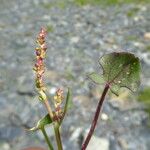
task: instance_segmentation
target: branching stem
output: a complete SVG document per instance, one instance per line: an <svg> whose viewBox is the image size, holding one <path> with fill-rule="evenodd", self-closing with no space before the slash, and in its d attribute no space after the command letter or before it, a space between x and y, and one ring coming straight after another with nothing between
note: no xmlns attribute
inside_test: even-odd
<svg viewBox="0 0 150 150"><path fill-rule="evenodd" d="M60 129L59 123L57 121L55 122L54 120L53 124L54 132L55 132L55 136L57 144L58 150L63 150L61 139L60 133L59 129ZM50 118L54 119L53 118L53 115L52 110L49 103L47 99L44 101L44 103L46 108L50 116Z"/></svg>
<svg viewBox="0 0 150 150"><path fill-rule="evenodd" d="M54 122L54 126L55 136L57 144L58 150L63 150L63 148L60 134L60 127L57 121L55 124Z"/></svg>

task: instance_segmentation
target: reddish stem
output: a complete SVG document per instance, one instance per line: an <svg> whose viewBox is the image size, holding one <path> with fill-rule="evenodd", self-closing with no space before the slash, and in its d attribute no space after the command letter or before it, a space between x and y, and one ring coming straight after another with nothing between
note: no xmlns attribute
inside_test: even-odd
<svg viewBox="0 0 150 150"><path fill-rule="evenodd" d="M92 122L91 127L87 136L83 144L82 143L82 147L81 150L86 150L86 149L93 134L98 120L99 116L103 103L105 99L105 97L107 93L109 88L109 84L106 84L102 94L99 101L95 114L94 118Z"/></svg>

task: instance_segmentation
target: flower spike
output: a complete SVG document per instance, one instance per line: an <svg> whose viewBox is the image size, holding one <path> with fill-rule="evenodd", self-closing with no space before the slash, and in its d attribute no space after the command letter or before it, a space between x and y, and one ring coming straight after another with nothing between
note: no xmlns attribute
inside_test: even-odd
<svg viewBox="0 0 150 150"><path fill-rule="evenodd" d="M43 28L41 28L41 31L39 33L36 41L38 45L35 49L36 53L36 62L34 68L33 68L35 72L36 76L35 83L36 83L36 87L38 90L40 96L39 97L40 100L44 100L46 99L46 95L45 92L46 88L43 81L43 75L45 71L45 67L44 60L46 53L47 48L45 40L46 36L46 30Z"/></svg>

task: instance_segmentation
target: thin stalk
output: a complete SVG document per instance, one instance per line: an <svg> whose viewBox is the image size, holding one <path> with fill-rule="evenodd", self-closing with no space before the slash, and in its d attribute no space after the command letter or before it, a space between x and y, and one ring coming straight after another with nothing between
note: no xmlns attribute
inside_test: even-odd
<svg viewBox="0 0 150 150"><path fill-rule="evenodd" d="M84 142L83 142L81 150L86 150L86 149L93 134L98 120L99 116L103 103L105 99L105 97L109 89L109 84L106 84L102 94L99 101L98 105L96 109L95 115L91 125L91 127L87 136Z"/></svg>
<svg viewBox="0 0 150 150"><path fill-rule="evenodd" d="M53 119L53 113L49 103L47 99L43 101L45 102L44 103L47 110L49 114L51 119Z"/></svg>
<svg viewBox="0 0 150 150"><path fill-rule="evenodd" d="M56 139L58 150L63 150L61 139L59 128L59 126L58 122L54 122L53 125ZM46 108L50 116L50 118L54 119L53 118L53 115L52 110L49 103L47 99L44 101L44 103Z"/></svg>
<svg viewBox="0 0 150 150"><path fill-rule="evenodd" d="M60 130L59 132L60 127L57 121L54 125L54 128L56 140L57 144L58 150L63 150L62 141L61 142Z"/></svg>
<svg viewBox="0 0 150 150"><path fill-rule="evenodd" d="M45 130L45 128L42 128L41 130L45 138L45 142L46 141L49 148L49 150L54 150L54 149L51 143Z"/></svg>

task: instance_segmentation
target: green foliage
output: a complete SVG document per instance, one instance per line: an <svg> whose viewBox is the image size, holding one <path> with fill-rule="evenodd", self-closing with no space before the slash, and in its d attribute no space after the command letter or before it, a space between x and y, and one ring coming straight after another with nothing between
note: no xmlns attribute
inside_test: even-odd
<svg viewBox="0 0 150 150"><path fill-rule="evenodd" d="M125 37L125 40L130 41L135 41L140 40L138 39L140 38L135 35L129 35Z"/></svg>
<svg viewBox="0 0 150 150"><path fill-rule="evenodd" d="M70 89L71 88L68 88L67 97L66 98L66 102L64 108L64 115L62 116L64 116L61 121L60 124L61 124L68 110L69 109L73 106L72 99L72 93Z"/></svg>
<svg viewBox="0 0 150 150"><path fill-rule="evenodd" d="M99 62L103 70L103 74L101 76L103 77L98 77L95 73L91 75L91 79L96 82L102 82L99 80L104 79L105 83L109 84L112 92L113 93L117 95L118 95L119 90L121 87L125 87L131 90L132 91L136 91L140 83L140 63L139 59L132 54L131 53L123 52L118 53L114 52L114 53L107 54L100 58Z"/></svg>
<svg viewBox="0 0 150 150"><path fill-rule="evenodd" d="M106 5L104 6L109 5L117 5L131 3L137 3L137 0L125 0L127 1L123 0L73 0L74 3L80 6L89 5L99 5L97 4L102 5ZM138 3L146 3L150 2L150 0L138 0Z"/></svg>
<svg viewBox="0 0 150 150"><path fill-rule="evenodd" d="M140 63L139 59L132 54L131 53L123 52L115 52L104 55L100 58L99 62L103 70L103 74L101 75L100 75L96 73L90 73L89 78L93 81L98 84L102 84L105 83L105 86L101 97L100 98L98 105L96 109L95 115L92 122L90 130L85 140L85 142L83 142L82 149L86 149L87 146L92 136L98 120L99 115L101 111L102 105L105 99L105 97L109 89L115 94L118 95L119 89L123 87L125 87L131 90L132 91L136 91L140 83ZM41 85L43 85L43 82L41 82L41 77L41 72L43 73L45 69L43 66L44 66L43 56L45 56L45 51L47 48L45 42L45 38L46 32L44 28L43 28L39 34L37 41L39 47L36 48L36 63L35 67L36 75L40 75L36 77L35 83L39 93L39 97L44 103L49 113L41 119L38 122L35 127L34 127L28 130L31 131L41 130L49 147L49 149L53 150L53 146L50 141L46 132L45 127L46 125L53 124L56 140L58 149L61 150L63 149L61 140L60 131L60 127L63 120L69 108L71 108L73 104L72 101L72 93L70 89L68 88L64 109L61 108L63 97L63 90L59 89L56 91L56 95L54 97L55 102L54 103L55 108L51 108L51 107L48 102L47 96ZM99 3L102 1L100 0L76 0L80 5L84 5L89 3L90 2L94 4ZM145 99L148 103L149 104L149 97L150 97L149 93L149 89L139 95L139 99ZM52 32L53 28L50 24L47 28L48 32ZM121 1L122 0L109 0L105 2L109 2L114 3ZM45 6L49 9L52 6L50 5ZM148 97L144 96L148 94ZM41 57L41 55L42 51L43 53ZM39 51L40 49L40 53L39 55Z"/></svg>
<svg viewBox="0 0 150 150"><path fill-rule="evenodd" d="M114 0L113 1L109 0L105 1L99 0L74 0L74 3L78 5L78 6L91 5L104 4L112 4Z"/></svg>
<svg viewBox="0 0 150 150"><path fill-rule="evenodd" d="M72 99L72 93L69 87L68 90L66 99L66 103L64 109L64 113L68 111L67 110L71 108L73 106Z"/></svg>
<svg viewBox="0 0 150 150"><path fill-rule="evenodd" d="M150 87L145 88L143 91L142 90L139 94L138 99L140 102L144 102L145 104L149 104L150 107Z"/></svg>
<svg viewBox="0 0 150 150"><path fill-rule="evenodd" d="M53 32L54 30L53 26L49 24L48 26L47 24L46 30L47 28L47 32Z"/></svg>
<svg viewBox="0 0 150 150"><path fill-rule="evenodd" d="M150 52L150 45L147 45L145 49L146 49L147 52Z"/></svg>
<svg viewBox="0 0 150 150"><path fill-rule="evenodd" d="M50 117L48 113L47 115L43 117L43 118L39 120L36 126L28 130L31 131L35 131L40 129L41 130L47 125L52 123L52 119Z"/></svg>
<svg viewBox="0 0 150 150"><path fill-rule="evenodd" d="M149 115L150 116L150 87L148 87L144 89L139 93L138 98L138 100L144 104L145 104L146 108L145 110ZM149 126L150 124L150 117L149 118Z"/></svg>
<svg viewBox="0 0 150 150"><path fill-rule="evenodd" d="M136 7L131 9L127 12L127 15L128 17L132 17L136 15L140 9L141 8Z"/></svg>
<svg viewBox="0 0 150 150"><path fill-rule="evenodd" d="M69 80L75 81L76 79L71 68L69 67L67 67L65 71L65 78Z"/></svg>
<svg viewBox="0 0 150 150"><path fill-rule="evenodd" d="M44 8L47 9L51 9L53 6L53 4L49 2L48 4L48 2L46 3L42 2L40 5Z"/></svg>
<svg viewBox="0 0 150 150"><path fill-rule="evenodd" d="M104 81L103 77L98 74L94 72L89 75L88 76L92 81L98 84L102 84L106 82Z"/></svg>
<svg viewBox="0 0 150 150"><path fill-rule="evenodd" d="M114 88L115 86L116 91L120 89L118 88L125 87L126 87L132 91L136 91L139 85L140 81L140 64L139 59L132 54L130 53L120 52L122 53L111 53L103 56L99 61L103 69L103 72L104 80L111 85L111 88Z"/></svg>
<svg viewBox="0 0 150 150"><path fill-rule="evenodd" d="M67 7L67 6L71 4L74 5L80 6L91 5L97 5L95 6L100 5L104 6L117 5L126 4L133 3L137 3L137 0L62 0L62 1L46 2L41 2L41 4L40 4L43 8L48 9L50 9L54 7L59 7L57 8L63 9ZM138 0L138 3L141 4L149 3L150 1L150 0ZM130 16L131 16L135 13L133 9L133 11L131 10L132 11L126 14Z"/></svg>
<svg viewBox="0 0 150 150"><path fill-rule="evenodd" d="M41 4L40 4L43 8L48 9L50 9L54 7L59 7L57 8L63 9L67 6L68 0L62 0L64 1L60 1L48 2L41 2Z"/></svg>

